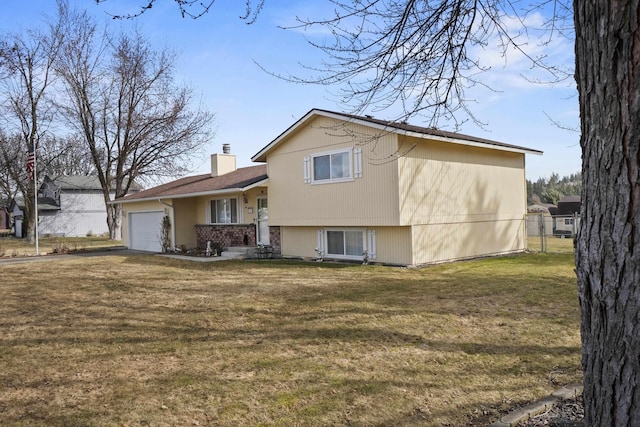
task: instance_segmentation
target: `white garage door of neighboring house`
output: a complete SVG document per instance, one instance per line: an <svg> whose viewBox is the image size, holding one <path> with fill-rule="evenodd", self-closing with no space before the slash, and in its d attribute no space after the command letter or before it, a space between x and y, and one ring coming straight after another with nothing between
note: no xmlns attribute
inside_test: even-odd
<svg viewBox="0 0 640 427"><path fill-rule="evenodd" d="M128 218L130 249L155 252L161 252L161 239L160 241L162 220L164 215L164 211L154 211L152 212L129 212Z"/></svg>

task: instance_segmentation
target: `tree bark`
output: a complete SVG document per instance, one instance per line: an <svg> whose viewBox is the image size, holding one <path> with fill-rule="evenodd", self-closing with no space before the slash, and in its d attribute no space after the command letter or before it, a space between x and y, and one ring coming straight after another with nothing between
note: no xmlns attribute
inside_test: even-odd
<svg viewBox="0 0 640 427"><path fill-rule="evenodd" d="M576 263L582 319L581 329L583 349L582 358L584 373L585 426L640 426L640 171L640 17L639 0L575 0L574 5L576 41L576 80L578 85L582 132L581 136L583 191L582 217L576 251Z"/></svg>

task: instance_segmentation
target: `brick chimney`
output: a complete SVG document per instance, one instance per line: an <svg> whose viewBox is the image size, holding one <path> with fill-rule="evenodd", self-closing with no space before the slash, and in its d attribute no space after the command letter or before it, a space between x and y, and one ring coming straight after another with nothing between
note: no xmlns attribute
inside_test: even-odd
<svg viewBox="0 0 640 427"><path fill-rule="evenodd" d="M232 172L236 170L236 156L230 153L230 144L223 144L223 153L221 154L218 153L211 155L211 176L214 177L226 174Z"/></svg>

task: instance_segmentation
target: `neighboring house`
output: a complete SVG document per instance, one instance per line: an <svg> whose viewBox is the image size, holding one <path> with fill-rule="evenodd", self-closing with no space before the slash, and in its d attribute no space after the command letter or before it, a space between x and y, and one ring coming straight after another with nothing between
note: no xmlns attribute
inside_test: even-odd
<svg viewBox="0 0 640 427"><path fill-rule="evenodd" d="M10 229L11 224L9 210L9 200L0 199L0 230L6 230Z"/></svg>
<svg viewBox="0 0 640 427"><path fill-rule="evenodd" d="M571 195L573 196L565 196L558 201L556 215L572 215L579 214L581 209L581 196Z"/></svg>
<svg viewBox="0 0 640 427"><path fill-rule="evenodd" d="M15 237L20 238L26 237L26 233L27 231L25 227L24 212L25 206L23 197L16 197L10 202L9 209L10 214L13 218L14 233ZM59 206L53 199L42 197L38 197L38 211L40 217L54 213L60 210ZM38 235L42 236L40 229Z"/></svg>
<svg viewBox="0 0 640 427"><path fill-rule="evenodd" d="M269 230L267 211L267 183L266 166L262 165L236 169L236 156L231 154L229 146L225 144L224 153L211 155L211 173L180 179L119 199L123 212L123 243L131 249L161 252L161 234L163 217L168 216L172 225L169 235L172 246L204 249L208 241L223 248L261 244L279 248L279 236L276 229Z"/></svg>
<svg viewBox="0 0 640 427"><path fill-rule="evenodd" d="M554 235L565 236L576 236L579 224L579 215L581 208L581 196L565 196L558 201L554 221L554 227L553 229Z"/></svg>
<svg viewBox="0 0 640 427"><path fill-rule="evenodd" d="M106 205L98 176L62 176L52 179L46 176L40 190L41 196L54 202L60 209L44 211L40 209L38 231L40 236L56 236L77 237L93 235L101 235L109 232L107 221ZM114 198L115 192L111 192Z"/></svg>
<svg viewBox="0 0 640 427"><path fill-rule="evenodd" d="M46 175L39 191L38 204L39 221L38 226L38 233L40 237L53 236L78 237L94 235L102 235L108 233L106 206L100 182L97 176L62 176L52 179ZM16 223L16 237L22 237L22 220L24 205L21 198L17 198L13 206L14 216L21 218ZM115 198L115 191L111 191L111 197ZM134 186L133 192L137 191L140 187Z"/></svg>
<svg viewBox="0 0 640 427"><path fill-rule="evenodd" d="M550 213L550 206L556 207L553 205L540 203L538 204L529 205L527 209L527 235L530 236L552 235L555 222Z"/></svg>
<svg viewBox="0 0 640 427"><path fill-rule="evenodd" d="M449 132L322 110L312 110L254 156L251 160L267 164L235 170L235 157L225 154L212 156L212 174L181 179L119 200L126 212L123 222L123 241L134 249L160 250L160 223L164 215L171 217L173 244L203 247L207 240L222 242L224 246L243 244L242 235L250 246L258 243L271 244L282 256L352 260L362 261L366 254L369 261L397 265L419 265L482 256L524 251L526 247L526 199L525 154L541 155L540 151Z"/></svg>

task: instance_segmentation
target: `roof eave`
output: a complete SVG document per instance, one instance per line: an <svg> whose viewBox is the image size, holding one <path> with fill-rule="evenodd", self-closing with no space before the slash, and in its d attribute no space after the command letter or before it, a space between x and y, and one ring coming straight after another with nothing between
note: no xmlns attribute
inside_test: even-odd
<svg viewBox="0 0 640 427"><path fill-rule="evenodd" d="M143 198L138 198L129 200L123 199L119 199L109 202L109 204L121 204L142 202L162 200L173 199L178 199L195 197L223 195L237 193L245 191L264 185L268 182L268 178L261 180L243 187L239 187L216 190L212 190L200 192L188 193L172 195L167 195L151 196Z"/></svg>
<svg viewBox="0 0 640 427"><path fill-rule="evenodd" d="M433 134L425 134L409 131L405 131L401 129L396 129L396 133L418 138L426 139L457 144L475 147L485 148L518 153L539 155L543 155L543 151L516 146L493 144L486 142L469 140L435 135Z"/></svg>
<svg viewBox="0 0 640 427"><path fill-rule="evenodd" d="M312 109L251 158L252 162L266 162L266 155L270 151L283 140L285 139L297 129L315 115L342 120L388 132L424 139L429 139L463 145L494 149L504 151L527 154L542 155L542 151L523 147L495 144L485 142L454 138L425 133L421 133L402 129L389 125L385 125L337 113L319 109Z"/></svg>

